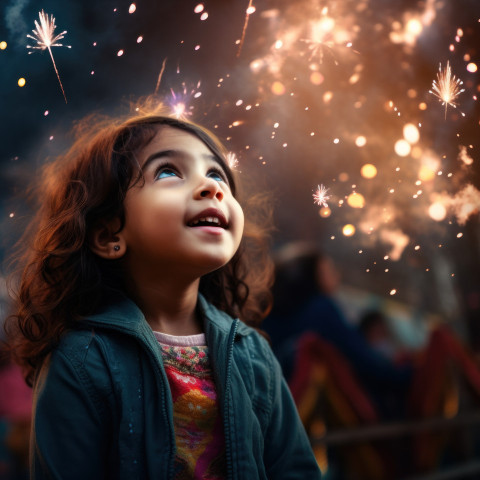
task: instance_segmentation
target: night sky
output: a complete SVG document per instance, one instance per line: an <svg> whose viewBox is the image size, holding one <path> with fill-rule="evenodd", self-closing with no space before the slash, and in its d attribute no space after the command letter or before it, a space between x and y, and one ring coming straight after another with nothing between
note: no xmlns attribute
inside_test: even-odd
<svg viewBox="0 0 480 480"><path fill-rule="evenodd" d="M472 341L478 342L475 320L480 320L480 175L479 134L480 0L344 0L306 1L259 0L250 3L246 1L206 0L117 1L1 0L0 48L0 109L1 147L0 202L1 256L5 261L30 212L24 193L45 160L68 147L72 123L93 111L114 115L128 113L130 103L155 92L172 110L212 129L237 156L239 175L246 192L265 192L271 196L276 227L273 237L274 248L289 240L312 240L333 257L341 270L344 283L410 305L415 311L435 313L450 322L466 325ZM66 30L61 46L51 48L67 100L66 104L48 51L26 49L36 41L28 38L41 10L55 17L57 35ZM463 81L447 109L431 91L440 68L445 75L448 64L452 76ZM313 196L320 184L328 188L328 208L315 204ZM366 179L362 166L373 165L377 175ZM18 79L25 78L25 86L18 87Z"/></svg>

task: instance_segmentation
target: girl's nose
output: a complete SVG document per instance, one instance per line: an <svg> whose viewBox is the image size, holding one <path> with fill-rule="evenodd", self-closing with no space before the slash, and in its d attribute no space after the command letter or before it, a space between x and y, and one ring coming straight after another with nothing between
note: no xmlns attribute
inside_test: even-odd
<svg viewBox="0 0 480 480"><path fill-rule="evenodd" d="M198 193L201 198L215 198L220 201L223 199L224 195L219 182L211 178L207 178L203 184L199 186Z"/></svg>

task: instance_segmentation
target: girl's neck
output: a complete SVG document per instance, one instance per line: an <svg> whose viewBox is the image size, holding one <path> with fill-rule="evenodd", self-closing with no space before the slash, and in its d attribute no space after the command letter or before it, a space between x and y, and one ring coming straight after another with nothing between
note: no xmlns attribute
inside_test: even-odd
<svg viewBox="0 0 480 480"><path fill-rule="evenodd" d="M152 330L172 335L193 335L203 332L203 326L196 314L196 307L198 295L199 280L186 285L179 285L172 282L163 281L160 283L153 283L146 284L143 282L136 283L129 288L130 294L144 314Z"/></svg>

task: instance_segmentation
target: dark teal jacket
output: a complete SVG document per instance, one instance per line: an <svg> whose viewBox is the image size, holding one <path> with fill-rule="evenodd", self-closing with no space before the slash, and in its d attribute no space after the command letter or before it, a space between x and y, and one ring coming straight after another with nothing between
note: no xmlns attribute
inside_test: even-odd
<svg viewBox="0 0 480 480"><path fill-rule="evenodd" d="M141 311L129 299L121 298L85 321L85 329L67 333L42 367L35 384L34 416L31 465L32 479L94 480L99 479L132 480L174 479L175 446L171 397L159 346ZM320 479L320 473L288 388L270 348L261 335L238 320L234 320L199 297L199 306L204 315L206 337L213 366L225 433L228 479Z"/></svg>

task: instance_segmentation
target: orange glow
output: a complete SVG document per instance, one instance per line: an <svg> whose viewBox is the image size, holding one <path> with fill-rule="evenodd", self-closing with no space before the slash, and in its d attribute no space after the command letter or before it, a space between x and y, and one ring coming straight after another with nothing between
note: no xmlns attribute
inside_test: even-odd
<svg viewBox="0 0 480 480"><path fill-rule="evenodd" d="M271 89L272 93L276 95L282 95L286 92L286 88L285 87L281 82L277 81L276 81L272 84Z"/></svg>
<svg viewBox="0 0 480 480"><path fill-rule="evenodd" d="M361 147L365 146L367 142L367 140L365 136L358 136L355 141L356 146Z"/></svg>
<svg viewBox="0 0 480 480"><path fill-rule="evenodd" d="M411 147L409 143L405 140L401 139L396 142L394 147L396 154L403 157L407 156L410 152L411 151Z"/></svg>
<svg viewBox="0 0 480 480"><path fill-rule="evenodd" d="M372 164L366 164L362 166L361 170L361 174L364 178L368 178L369 179L374 178L377 174L377 168Z"/></svg>
<svg viewBox="0 0 480 480"><path fill-rule="evenodd" d="M347 224L343 227L342 231L343 235L348 236L353 236L355 233L355 227L351 224Z"/></svg>
<svg viewBox="0 0 480 480"><path fill-rule="evenodd" d="M404 139L406 140L411 144L417 143L418 142L420 138L420 134L418 129L417 126L411 123L407 123L409 124L404 125L403 130Z"/></svg>
<svg viewBox="0 0 480 480"><path fill-rule="evenodd" d="M313 72L310 76L310 80L313 85L319 85L323 83L324 79L323 75L319 72Z"/></svg>
<svg viewBox="0 0 480 480"><path fill-rule="evenodd" d="M478 68L476 64L472 62L467 65L467 71L471 73L475 73L476 72Z"/></svg>
<svg viewBox="0 0 480 480"><path fill-rule="evenodd" d="M319 216L323 217L321 218L326 218L330 217L331 213L331 209L328 207L324 207L320 209L318 213L319 213Z"/></svg>
<svg viewBox="0 0 480 480"><path fill-rule="evenodd" d="M431 218L436 221L441 221L445 219L446 215L447 212L445 207L442 203L438 202L431 204L428 210L428 213Z"/></svg>
<svg viewBox="0 0 480 480"><path fill-rule="evenodd" d="M363 195L355 192L354 192L348 196L347 201L348 205L352 207L353 208L363 208L365 204L365 199Z"/></svg>
<svg viewBox="0 0 480 480"><path fill-rule="evenodd" d="M436 174L434 170L433 170L429 167L425 165L422 165L419 172L419 179L422 181L430 181L434 179Z"/></svg>

